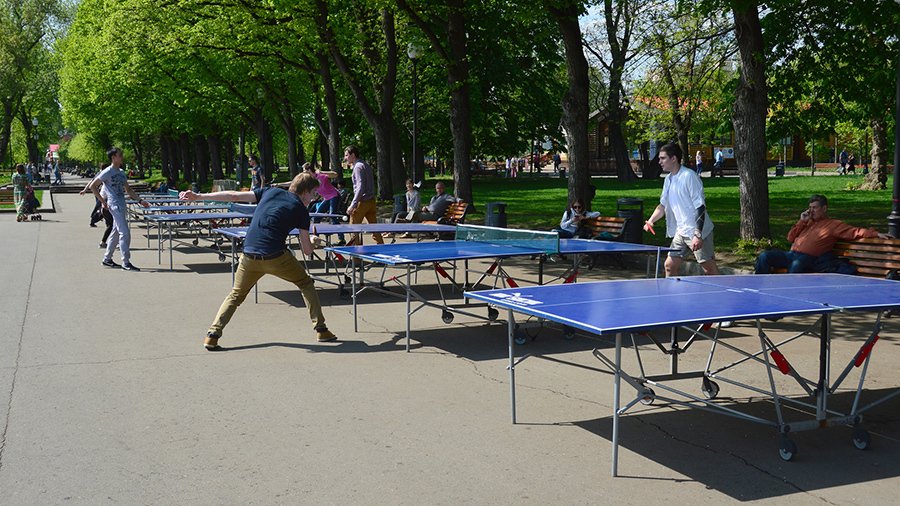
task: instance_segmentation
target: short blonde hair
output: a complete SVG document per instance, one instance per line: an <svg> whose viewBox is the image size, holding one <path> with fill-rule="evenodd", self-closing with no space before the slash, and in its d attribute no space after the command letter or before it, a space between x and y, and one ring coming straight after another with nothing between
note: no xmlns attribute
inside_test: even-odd
<svg viewBox="0 0 900 506"><path fill-rule="evenodd" d="M299 196L300 195L316 189L320 186L320 181L312 174L307 172L303 172L294 177L289 187L289 191Z"/></svg>

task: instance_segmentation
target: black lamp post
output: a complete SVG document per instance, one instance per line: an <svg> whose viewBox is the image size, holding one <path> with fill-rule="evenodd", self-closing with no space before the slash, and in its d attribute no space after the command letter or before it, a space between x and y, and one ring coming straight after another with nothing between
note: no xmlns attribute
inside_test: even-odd
<svg viewBox="0 0 900 506"><path fill-rule="evenodd" d="M38 133L37 129L39 122L36 117L32 119L33 131L33 140L34 158L33 163L37 164L41 163L40 160L40 152L38 144Z"/></svg>
<svg viewBox="0 0 900 506"><path fill-rule="evenodd" d="M411 61L413 66L413 131L412 154L412 162L410 166L410 179L415 185L416 181L416 169L417 147L417 61L423 52L423 48L418 44L414 42L409 45L407 54Z"/></svg>
<svg viewBox="0 0 900 506"><path fill-rule="evenodd" d="M892 202L892 213L887 217L888 225L888 233L896 237L900 237L900 185L900 150L900 55L898 55L898 62L896 84L895 121L894 171ZM896 1L900 4L900 0Z"/></svg>

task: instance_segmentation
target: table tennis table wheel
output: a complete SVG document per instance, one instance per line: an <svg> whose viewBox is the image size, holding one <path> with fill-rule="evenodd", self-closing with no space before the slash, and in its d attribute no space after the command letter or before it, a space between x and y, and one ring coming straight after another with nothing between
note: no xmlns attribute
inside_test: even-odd
<svg viewBox="0 0 900 506"><path fill-rule="evenodd" d="M219 253L218 257L220 262L224 262L226 258L226 257L223 253Z"/></svg>
<svg viewBox="0 0 900 506"><path fill-rule="evenodd" d="M488 317L489 321L496 321L499 315L499 311L497 309L493 308L488 308Z"/></svg>
<svg viewBox="0 0 900 506"><path fill-rule="evenodd" d="M516 329L514 332L514 342L518 345L523 345L527 343L528 337L526 333L520 330Z"/></svg>
<svg viewBox="0 0 900 506"><path fill-rule="evenodd" d="M441 317L442 321L447 324L452 323L454 317L453 313L448 311L444 310Z"/></svg>
<svg viewBox="0 0 900 506"><path fill-rule="evenodd" d="M352 283L352 279L348 275L344 275L344 280L345 284L350 284Z"/></svg>
<svg viewBox="0 0 900 506"><path fill-rule="evenodd" d="M871 442L871 437L869 432L858 425L854 425L852 435L852 439L854 446L858 449L862 450L866 450L870 446Z"/></svg>
<svg viewBox="0 0 900 506"><path fill-rule="evenodd" d="M704 396L708 399L714 399L719 392L719 387L717 383L713 381L706 377L704 377L702 381L702 385L701 390Z"/></svg>
<svg viewBox="0 0 900 506"><path fill-rule="evenodd" d="M193 245L196 246L200 243L199 242L198 239L194 239L192 242Z"/></svg>
<svg viewBox="0 0 900 506"><path fill-rule="evenodd" d="M640 400L641 404L649 406L654 403L655 397L655 391L651 388L645 388L644 395Z"/></svg>
<svg viewBox="0 0 900 506"><path fill-rule="evenodd" d="M572 327L565 325L563 327L563 335L566 340L573 340L575 337L575 331Z"/></svg>
<svg viewBox="0 0 900 506"><path fill-rule="evenodd" d="M790 438L785 435L782 435L779 444L779 453L782 459L786 461L790 461L796 454L798 450L796 445Z"/></svg>
<svg viewBox="0 0 900 506"><path fill-rule="evenodd" d="M339 293L340 297L342 300L346 300L350 297L350 293L349 291L345 289L341 289Z"/></svg>

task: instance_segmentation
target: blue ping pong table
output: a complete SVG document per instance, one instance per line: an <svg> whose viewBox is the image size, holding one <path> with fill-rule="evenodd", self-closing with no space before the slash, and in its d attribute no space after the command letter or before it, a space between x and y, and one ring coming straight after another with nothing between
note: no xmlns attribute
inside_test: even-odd
<svg viewBox="0 0 900 506"><path fill-rule="evenodd" d="M450 233L455 231L455 227L450 225L419 223L385 223L335 224L317 223L313 225L314 234L325 237L328 244L332 235L340 234L403 233L419 234L428 233ZM329 275L333 271L336 277L335 281L314 274L304 255L304 264L311 277L318 281L336 286L342 299L347 299L351 295L344 287L351 283L346 274L342 273L335 262L345 260L339 255L332 254L326 247L327 255L323 260L325 275ZM234 271L237 259L237 246L246 236L249 227L236 227L234 228L218 228L215 232L230 239L231 245L231 260L232 282L234 281ZM294 228L288 236L299 236L299 230ZM220 252L220 260L224 262L224 254Z"/></svg>
<svg viewBox="0 0 900 506"><path fill-rule="evenodd" d="M221 223L230 223L235 221L244 222L252 218L252 214L240 212L207 212L205 213L175 214L151 215L146 217L148 224L148 237L149 235L149 224L153 224L157 227L158 253L158 258L160 265L164 246L164 237L161 227L166 226L168 232L170 267L170 271L174 268L172 251L174 242L173 234L174 224L206 225L211 231ZM196 236L192 242L195 247L199 244L200 230L198 226Z"/></svg>
<svg viewBox="0 0 900 506"><path fill-rule="evenodd" d="M521 246L514 243L492 242L476 240L463 240L325 248L336 254L373 263L405 268L405 274L391 277L404 291L406 302L406 349L410 351L410 316L425 306L442 310L441 318L444 323L452 323L455 313L494 322L499 314L496 309L488 307L487 318L468 310L475 307L466 301L462 304L452 304L448 302L441 280L445 279L458 294L482 284L486 279L491 279L495 288L499 284L515 287L517 283L503 268L502 263L504 259L519 257L532 257L545 259L548 254L576 256L574 267L552 281L563 279L565 284L575 282L577 277L578 256L590 254L630 253L648 254L648 276L651 257L655 255L657 266L662 251L668 251L665 247L596 240L570 239L559 240L555 233L528 231L512 231L521 233L532 232L536 234L554 235L552 251L544 247ZM366 284L363 275L365 268L353 269L352 290L354 321L354 330L358 332L358 296L365 291L372 291L386 295L401 296L384 288L383 283L378 285ZM433 268L441 299L439 303L430 301L413 288L414 277L420 270ZM479 278L470 284L468 278L470 260L493 260L487 270L477 271ZM459 284L441 264L450 264L455 273L457 261L464 261L463 272L466 278ZM489 227L461 225L457 227L457 238L465 230L485 231L503 234L511 231ZM411 302L414 297L419 305L413 310ZM357 274L362 288L357 290ZM541 277L537 283L544 283Z"/></svg>
<svg viewBox="0 0 900 506"><path fill-rule="evenodd" d="M861 426L862 412L900 393L895 391L863 407L859 403L872 349L883 327L882 310L900 307L900 283L879 279L833 274L787 274L783 275L726 276L615 281L470 292L464 296L508 310L510 390L512 423L516 423L515 400L515 365L528 356L515 360L513 313L521 313L597 335L615 334L615 357L611 360L594 348L593 355L614 373L614 392L612 474L617 475L619 416L638 403L648 404L657 399L674 404L709 410L774 427L781 434L779 453L783 459L790 460L798 451L788 433L832 426L853 425L853 444L863 450L870 444L870 435ZM877 311L877 317L874 328L835 380L831 382L831 315L850 311ZM667 350L654 338L654 343L670 357L670 372L654 376L645 375L634 333L662 329L676 329L680 327L691 332L690 340L681 344L675 339ZM774 420L767 420L739 411L736 407L712 401L720 390L714 379L770 397L776 410ZM746 351L719 337L719 324L709 336L710 325L728 320L756 320L760 348ZM786 344L808 335L818 337L818 367L805 378L787 358ZM802 315L818 315L819 320L807 329L778 343L773 342L763 331L761 319L774 319ZM697 337L712 342L705 370L679 373L677 359ZM828 407L828 396L834 393L854 368L861 368L854 401L849 413L840 413ZM760 387L738 382L726 374L742 364L757 364L765 369L768 385ZM627 333L631 336L641 374L630 375L622 369L622 336ZM797 384L810 401L788 397L776 389L775 372L785 375L788 385ZM668 382L686 378L702 378L701 388L704 398L675 389ZM712 366L717 346L742 357L734 362L731 356L718 369ZM636 397L624 406L620 406L621 380L635 389ZM791 416L812 416L809 420L787 421L782 413L784 404L792 405ZM663 390L671 397L656 394L652 388Z"/></svg>

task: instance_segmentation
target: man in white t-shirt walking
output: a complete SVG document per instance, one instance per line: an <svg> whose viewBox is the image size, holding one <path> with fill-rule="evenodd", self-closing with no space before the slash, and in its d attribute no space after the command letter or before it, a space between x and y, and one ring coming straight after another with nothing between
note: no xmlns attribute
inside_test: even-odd
<svg viewBox="0 0 900 506"><path fill-rule="evenodd" d="M673 237L671 247L677 251L669 252L665 265L667 277L676 276L685 257L692 251L699 264L707 275L716 275L720 274L715 261L713 237L713 224L706 211L703 185L697 173L682 165L682 152L678 144L667 144L660 149L659 158L662 169L669 174L666 178L659 204L645 223L644 230L654 234L653 224L665 215L666 221L666 237Z"/></svg>
<svg viewBox="0 0 900 506"><path fill-rule="evenodd" d="M120 168L124 160L123 151L117 147L112 147L107 152L111 165L99 173L89 185L90 189L101 202L103 208L108 209L113 218L113 229L107 240L107 245L102 265L109 267L120 267L111 259L117 245L121 252L122 263L121 270L132 271L140 271L130 261L130 231L126 215L127 210L125 197L126 193L145 208L149 207L149 203L140 198L128 184L126 175ZM103 190L98 190L102 182Z"/></svg>

